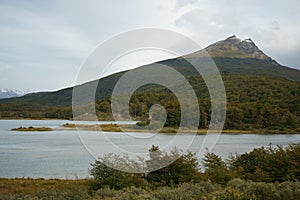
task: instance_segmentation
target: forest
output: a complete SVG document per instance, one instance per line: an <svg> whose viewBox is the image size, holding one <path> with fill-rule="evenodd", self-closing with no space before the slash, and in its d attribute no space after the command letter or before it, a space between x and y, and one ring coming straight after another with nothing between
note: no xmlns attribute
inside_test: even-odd
<svg viewBox="0 0 300 200"><path fill-rule="evenodd" d="M296 81L290 81L283 78L269 77L259 76L223 75L227 99L227 109L226 114L225 129L238 130L264 130L296 133L300 132L300 83ZM180 106L178 101L172 92L166 88L156 85L147 85L138 89L131 97L129 108L131 116L134 120L141 120L147 124L149 117L149 109L154 104L162 104L167 111L167 116L166 127L178 127L180 122ZM71 106L54 106L33 102L16 102L4 102L0 103L0 118L4 119L15 118L43 119L47 118L66 119L72 119L72 110ZM199 76L189 76L188 79L197 95L200 109L200 115L199 128L203 129L207 128L210 121L210 113L211 111L209 93L203 79ZM80 107L82 114L86 114L86 108L90 106L95 106L97 116L99 120L112 120L111 107L111 98L108 96L100 99L96 99L94 104L91 103Z"/></svg>

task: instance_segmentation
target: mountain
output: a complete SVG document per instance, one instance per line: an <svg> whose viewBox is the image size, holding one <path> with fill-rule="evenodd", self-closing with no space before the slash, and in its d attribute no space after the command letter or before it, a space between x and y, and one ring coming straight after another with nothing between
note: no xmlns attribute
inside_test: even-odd
<svg viewBox="0 0 300 200"><path fill-rule="evenodd" d="M229 74L248 75L259 76L280 77L285 78L291 80L300 81L300 72L299 70L283 66L278 63L270 57L266 55L263 51L259 49L255 43L250 39L241 40L235 36L232 36L224 40L219 41L205 48L205 51L209 53L219 70L223 74ZM178 70L184 74L192 75L196 71L190 71L191 67L189 63L185 61L190 58L196 62L203 62L203 50L201 50L181 57L159 62L173 67Z"/></svg>
<svg viewBox="0 0 300 200"><path fill-rule="evenodd" d="M274 60L262 52L250 38L249 39L241 40L234 35L222 41L217 42L205 48L206 51L213 57L221 57L242 58L252 58L269 61L273 61L275 65L276 64L278 64Z"/></svg>
<svg viewBox="0 0 300 200"><path fill-rule="evenodd" d="M210 112L209 103L209 94L203 80L199 74L191 65L188 61L203 63L207 62L207 54L204 54L204 50L209 53L221 73L225 86L227 98L227 115L225 127L235 129L267 128L282 129L300 127L300 71L295 69L283 66L267 55L250 39L241 40L235 36L231 37L208 46L204 49L193 53L147 65L141 67L154 67L158 64L168 65L181 73L191 84L198 96L202 114L208 117ZM0 100L0 118L14 117L41 118L72 118L72 112L71 106L72 100L72 87L53 92L41 92L29 94L21 97ZM133 99L135 106L134 116L138 117L147 118L147 109L152 102L162 103L178 114L176 110L177 103L173 98L167 97L171 94L165 88L154 86L148 86L142 88ZM126 71L123 71L100 79L77 86L86 91L91 89L90 85L98 84L95 96L96 102L96 108L98 117L102 119L110 119L110 97L115 85ZM202 127L205 128L206 121L209 121L209 117L202 119ZM175 119L175 123L168 123L175 126L178 125ZM147 93L153 94L150 98Z"/></svg>
<svg viewBox="0 0 300 200"><path fill-rule="evenodd" d="M0 89L0 99L11 98L15 97L19 97L25 95L26 93L22 91L9 89L7 88L3 88L5 89Z"/></svg>
<svg viewBox="0 0 300 200"><path fill-rule="evenodd" d="M279 64L260 50L251 39L242 40L234 36L232 36L224 40L215 43L205 48L205 49L210 55L217 66L222 75L228 75L257 76L276 77L284 78L286 79L296 81L300 81L300 72L299 70L283 66ZM9 102L24 102L41 104L49 106L70 106L72 99L72 87L53 92L41 92L28 94L20 98L14 98L6 100L0 100L0 103ZM167 65L175 69L185 76L192 76L198 73L187 60L192 59L197 62L203 62L202 50L176 58L161 61L157 63L162 64ZM100 79L99 85L103 85L106 87L97 87L96 99L101 99L110 95L114 86L119 79L126 71L123 71ZM84 84L88 90L90 84L95 84L97 80ZM156 63L143 66L141 67L153 67Z"/></svg>

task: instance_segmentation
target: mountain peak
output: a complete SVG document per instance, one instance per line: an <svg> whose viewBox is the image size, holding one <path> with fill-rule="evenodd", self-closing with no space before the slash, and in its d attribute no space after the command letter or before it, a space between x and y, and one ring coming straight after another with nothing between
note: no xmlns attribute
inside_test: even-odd
<svg viewBox="0 0 300 200"><path fill-rule="evenodd" d="M270 57L263 53L256 45L251 38L246 39L242 40L237 37L236 35L232 35L224 40L222 40L211 45L205 48L206 51L213 57L221 57L242 58L254 58L264 60L268 60L273 61ZM276 63L275 60L274 63Z"/></svg>
<svg viewBox="0 0 300 200"><path fill-rule="evenodd" d="M232 35L230 36L224 40L222 41L225 42L229 42L233 44L237 44L246 42L248 43L252 43L254 44L253 40L250 38L249 38L242 40L235 35ZM222 42L221 40L220 42Z"/></svg>
<svg viewBox="0 0 300 200"><path fill-rule="evenodd" d="M243 41L243 42L254 43L251 38L249 38L244 40Z"/></svg>
<svg viewBox="0 0 300 200"><path fill-rule="evenodd" d="M224 40L225 42L229 42L235 44L241 42L241 40L235 35L233 35Z"/></svg>
<svg viewBox="0 0 300 200"><path fill-rule="evenodd" d="M225 40L236 39L237 39L237 36L234 34L230 36Z"/></svg>

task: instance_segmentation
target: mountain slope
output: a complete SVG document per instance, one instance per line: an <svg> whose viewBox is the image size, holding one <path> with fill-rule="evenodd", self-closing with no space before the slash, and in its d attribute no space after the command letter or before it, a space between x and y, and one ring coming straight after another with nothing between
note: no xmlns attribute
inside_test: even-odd
<svg viewBox="0 0 300 200"><path fill-rule="evenodd" d="M213 44L207 47L206 51L210 53L213 59L221 73L225 85L227 100L227 112L225 124L225 129L235 129L252 130L261 129L278 133L298 133L300 125L300 71L282 66L265 54L255 45L253 41L248 39L243 41L235 37L231 37ZM54 92L41 92L33 94L29 94L22 97L0 100L0 118L63 118L67 119L72 118L72 110L71 106L72 98L72 87ZM130 114L137 119L147 120L149 108L154 104L162 104L166 109L168 114L165 126L178 127L180 122L180 106L175 96L167 89L161 86L149 85L138 89L132 97L130 105ZM191 66L190 61L208 64L203 49L191 54L172 59L161 61L157 64L163 64L168 65L177 70L186 77L194 89L198 97L201 116L199 123L199 128L207 128L207 125L210 120L210 101L209 94L204 81L196 70ZM78 86L84 91L90 90L90 86L98 82L98 86L95 94L96 100L95 107L98 118L104 120L112 120L110 100L110 96L115 85L119 79L126 71L124 71ZM85 108L89 104L81 106L82 116L89 116ZM157 63L141 66L155 68Z"/></svg>
<svg viewBox="0 0 300 200"><path fill-rule="evenodd" d="M226 39L215 43L205 48L206 52L210 55L215 63L222 74L233 74L246 75L263 76L282 77L291 80L300 81L300 72L299 70L283 66L279 64L274 60L262 52L251 39L241 40L235 36L232 36ZM190 59L196 62L204 62L202 56L203 54L201 50L194 53L180 57L180 58L163 61L160 63L169 65L182 72L191 75L195 72L193 71L188 72L191 68L189 63L185 61Z"/></svg>
<svg viewBox="0 0 300 200"><path fill-rule="evenodd" d="M300 85L300 71L298 70L282 66L261 51L251 39L241 40L234 36L232 36L224 40L215 43L205 48L205 49L211 56L223 76L226 75L227 80L234 79L237 84L245 78L250 77L263 77L268 77L266 85L273 84L271 80L280 80L280 82L287 82L287 84L296 85ZM48 106L56 108L63 107L67 107L71 106L72 98L72 87L54 92L42 92L30 94L17 98L6 99L0 100L0 106L5 107L1 109L5 112L9 104L18 105L20 112L23 109L30 107L30 104L35 105ZM188 60L192 60L198 62L205 62L202 52L202 50L191 54L176 58L157 62L160 64L168 65L177 70L187 78L195 76L199 76L198 72L192 67ZM115 85L119 79L126 71L108 76L99 80L99 82L96 93L96 100L100 100L110 96ZM90 84L94 84L97 80L81 85L88 90ZM226 92L230 91L232 86L226 86L226 79L225 81ZM156 63L142 66L143 67L154 67ZM275 88L280 94L284 91L280 91L280 87ZM296 81L296 84L285 79ZM195 82L195 87L198 87L197 82Z"/></svg>
<svg viewBox="0 0 300 200"><path fill-rule="evenodd" d="M298 133L300 130L300 82L287 80L283 78L258 76L232 75L223 75L223 78L226 90L227 102L225 129L249 130L264 129L264 131L268 131L284 133ZM170 91L163 87L155 86L139 88L132 97L130 105L130 112L133 117L138 120L144 120L148 119L148 112L151 105L156 104L162 105L167 109L168 117L165 126L178 127L180 120L180 106L176 98ZM34 103L18 102L9 102L5 103L0 103L0 118L61 118L68 119L72 118L72 110L70 106L64 107L47 106ZM208 91L203 80L200 76L191 76L187 79L193 87L198 97L200 111L201 115L199 123L201 128L206 128L210 119L210 99ZM102 120L112 120L110 98L108 97L96 101L95 106L98 118ZM81 112L85 117L90 116L86 109L90 106L82 107Z"/></svg>

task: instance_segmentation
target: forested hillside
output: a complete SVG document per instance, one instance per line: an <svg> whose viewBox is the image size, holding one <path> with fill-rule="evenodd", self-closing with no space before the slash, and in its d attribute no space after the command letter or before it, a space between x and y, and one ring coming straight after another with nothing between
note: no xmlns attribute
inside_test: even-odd
<svg viewBox="0 0 300 200"><path fill-rule="evenodd" d="M273 129L278 130L291 129L295 129L300 126L300 120L299 116L300 110L300 82L287 80L282 78L234 75L223 75L227 96L227 115L225 128L230 129ZM153 104L160 103L168 110L168 118L166 126L178 126L180 121L180 106L174 95L167 89L160 86L153 86L141 88L135 92L131 99L130 112L133 118L145 120L148 118L148 113L149 109ZM0 104L0 114L2 118L61 118L68 119L72 118L72 110L70 106L61 107L47 106L41 104L31 103L10 102ZM201 115L200 124L200 128L206 128L210 119L210 101L209 94L204 82L200 76L188 77L198 97ZM104 120L112 119L111 114L110 96L96 101L96 108L99 119Z"/></svg>
<svg viewBox="0 0 300 200"><path fill-rule="evenodd" d="M282 66L274 60L266 55L250 40L241 40L233 36L224 40L208 46L206 50L211 56L221 73L225 86L227 98L227 114L225 126L226 129L241 129L245 130L262 129L279 130L283 131L288 130L296 130L300 125L300 71ZM72 87L64 89L54 92L42 92L26 95L22 97L0 100L0 118L55 118L72 119ZM174 95L166 88L156 85L146 85L135 92L131 99L130 108L130 113L134 119L142 120L147 122L149 108L154 104L158 103L163 105L167 109L168 113L166 126L178 127L180 118L180 106ZM199 128L207 128L210 120L210 100L208 91L204 81L200 75L191 65L188 60L199 63L208 61L203 57L200 51L191 54L176 58L157 62L160 64L167 65L178 71L188 80L197 94L199 103L201 116ZM113 88L120 78L127 71L123 71L79 86L85 91L91 90L91 85L98 81L98 86L95 94L96 110L98 118L102 120L107 120L112 119L110 104L110 98ZM156 62L142 67L155 68ZM84 104L82 107L84 115Z"/></svg>

